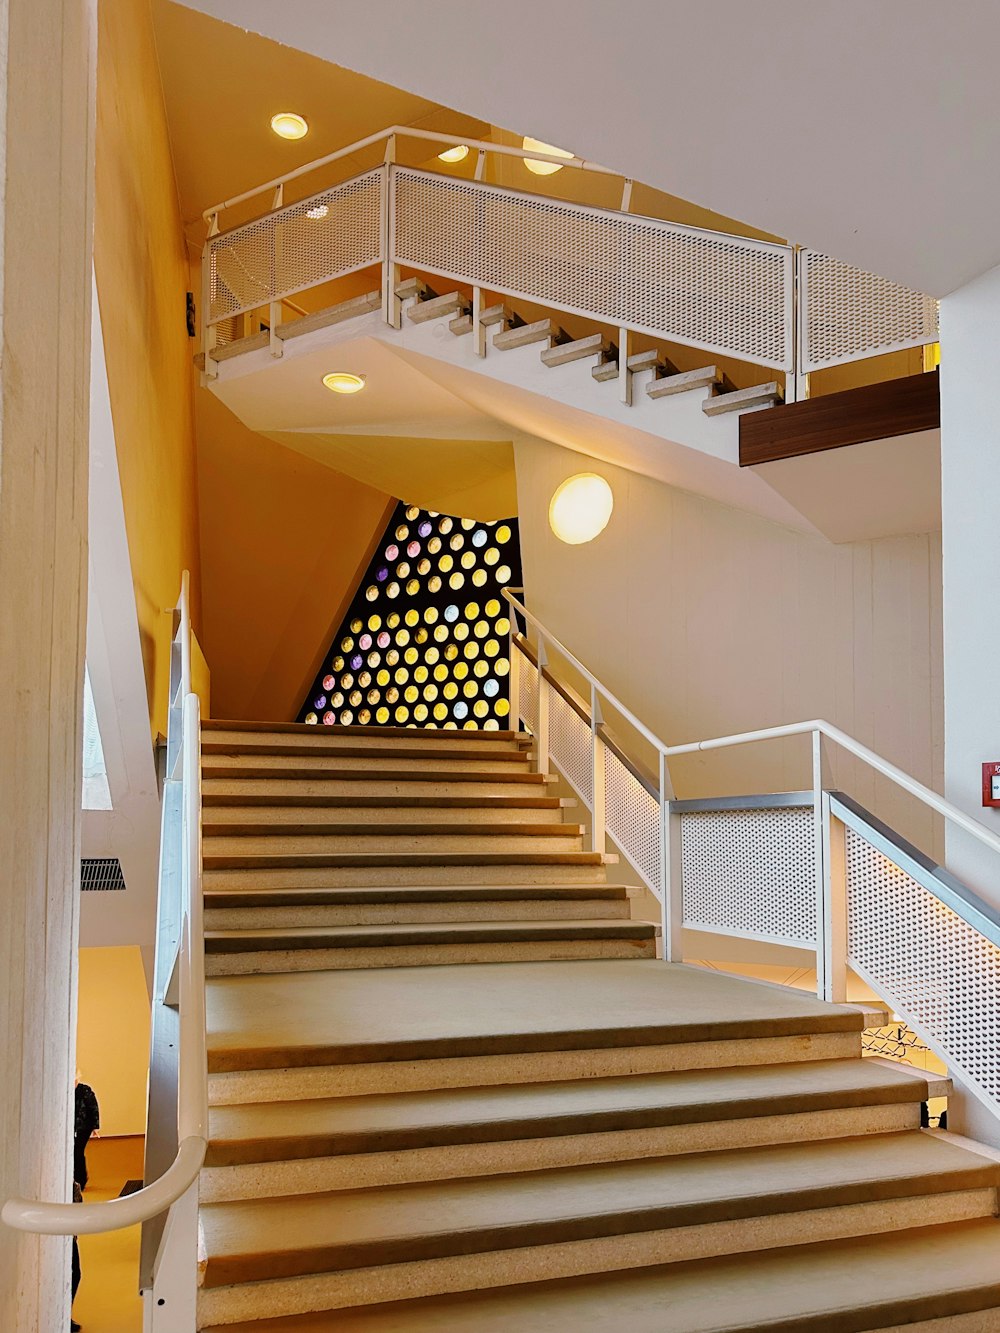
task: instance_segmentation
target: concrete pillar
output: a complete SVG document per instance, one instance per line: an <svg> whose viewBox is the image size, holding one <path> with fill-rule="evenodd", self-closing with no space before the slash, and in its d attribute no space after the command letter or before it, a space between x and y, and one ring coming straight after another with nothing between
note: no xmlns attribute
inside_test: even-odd
<svg viewBox="0 0 1000 1333"><path fill-rule="evenodd" d="M95 46L94 0L0 0L0 319L2 326L0 377L0 1071L0 1194L69 1199L75 1014L75 952L81 787L81 692L85 606L87 463ZM0 1237L0 1328L37 1333L68 1328L69 1241L41 1239L4 1230Z"/></svg>
<svg viewBox="0 0 1000 1333"><path fill-rule="evenodd" d="M992 269L943 300L941 321L943 609L945 734L945 795L1000 835L1000 810L984 809L981 802L981 763L1000 759L1000 572L997 551L1000 535L1000 414L996 395L998 350L1000 346L1000 268ZM990 904L1000 909L1000 858L960 831L948 835L946 865ZM968 1097L956 1099L955 1114L949 1113L949 1127L1000 1144L1000 1123Z"/></svg>

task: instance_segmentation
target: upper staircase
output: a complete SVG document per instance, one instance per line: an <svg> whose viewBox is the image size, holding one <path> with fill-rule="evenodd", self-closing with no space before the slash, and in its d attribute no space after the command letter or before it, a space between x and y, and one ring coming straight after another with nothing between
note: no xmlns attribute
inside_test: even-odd
<svg viewBox="0 0 1000 1333"><path fill-rule="evenodd" d="M210 1141L201 1181L199 1329L287 1333L498 1333L509 1330L855 1333L865 1330L979 1333L1000 1328L1000 1158L990 1150L921 1126L927 1099L948 1093L948 1081L861 1055L862 1030L886 1020L870 1006L828 1005L800 992L655 959L655 927L631 918L629 888L608 878L616 858L585 852L575 812L530 765L530 737L500 733L206 723L202 735Z"/></svg>

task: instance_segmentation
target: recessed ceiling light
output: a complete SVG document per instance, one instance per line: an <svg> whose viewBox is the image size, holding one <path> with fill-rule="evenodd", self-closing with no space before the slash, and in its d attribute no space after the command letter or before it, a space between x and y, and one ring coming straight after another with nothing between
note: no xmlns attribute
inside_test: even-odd
<svg viewBox="0 0 1000 1333"><path fill-rule="evenodd" d="M291 112L280 112L271 117L270 125L274 133L280 137L290 140L302 139L308 132L309 128L307 121L299 114Z"/></svg>
<svg viewBox="0 0 1000 1333"><path fill-rule="evenodd" d="M329 206L323 203L319 203L307 209L306 214L307 218L314 220L319 220L328 216L329 212Z"/></svg>
<svg viewBox="0 0 1000 1333"><path fill-rule="evenodd" d="M523 148L550 155L570 159L574 157L573 153L526 136L523 140ZM526 167L535 174L543 176L554 174L563 168L558 164L529 158L524 160Z"/></svg>
<svg viewBox="0 0 1000 1333"><path fill-rule="evenodd" d="M352 394L364 389L366 381L364 376L346 372L330 372L323 377L323 384L333 392L344 394Z"/></svg>
<svg viewBox="0 0 1000 1333"><path fill-rule="evenodd" d="M438 154L439 160L448 163L456 163L462 161L468 156L469 148L467 145L457 145Z"/></svg>

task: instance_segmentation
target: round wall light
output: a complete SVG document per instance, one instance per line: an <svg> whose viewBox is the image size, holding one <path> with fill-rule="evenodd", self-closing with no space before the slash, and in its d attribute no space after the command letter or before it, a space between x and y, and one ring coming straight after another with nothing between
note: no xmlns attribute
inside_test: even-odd
<svg viewBox="0 0 1000 1333"><path fill-rule="evenodd" d="M365 376L346 372L332 372L323 376L323 384L331 391L342 394L351 394L359 392L365 387L366 381Z"/></svg>
<svg viewBox="0 0 1000 1333"><path fill-rule="evenodd" d="M597 474L586 473L567 478L555 491L549 504L549 524L556 537L567 544L576 545L591 541L603 531L609 522L613 507L613 493L607 481Z"/></svg>
<svg viewBox="0 0 1000 1333"><path fill-rule="evenodd" d="M297 140L305 137L309 129L308 122L301 115L291 112L280 112L271 117L270 124L272 131L280 137L290 140Z"/></svg>
<svg viewBox="0 0 1000 1333"><path fill-rule="evenodd" d="M456 163L462 161L468 156L469 148L467 145L456 145L456 146L445 150L437 155L439 160L448 163Z"/></svg>
<svg viewBox="0 0 1000 1333"><path fill-rule="evenodd" d="M572 159L575 155L568 151L529 137L523 137L523 149L544 153L553 156ZM562 169L559 164L527 158L525 164L529 171L541 176L551 175Z"/></svg>

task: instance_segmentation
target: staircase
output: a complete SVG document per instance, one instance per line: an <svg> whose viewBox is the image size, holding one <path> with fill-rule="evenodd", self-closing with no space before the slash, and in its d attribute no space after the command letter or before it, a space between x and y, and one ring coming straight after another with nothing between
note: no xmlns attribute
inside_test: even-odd
<svg viewBox="0 0 1000 1333"><path fill-rule="evenodd" d="M861 1007L825 1005L801 993L656 959L654 926L631 918L629 889L608 879L616 858L586 852L573 809L530 764L529 737L500 733L206 723L203 732L204 870L211 1142L201 1180L199 1328L240 1333L505 1333L509 1330L584 1333L897 1332L979 1333L1000 1328L1000 1154L920 1125L923 1102L948 1092L946 1081L861 1055L862 1029L885 1019Z"/></svg>

